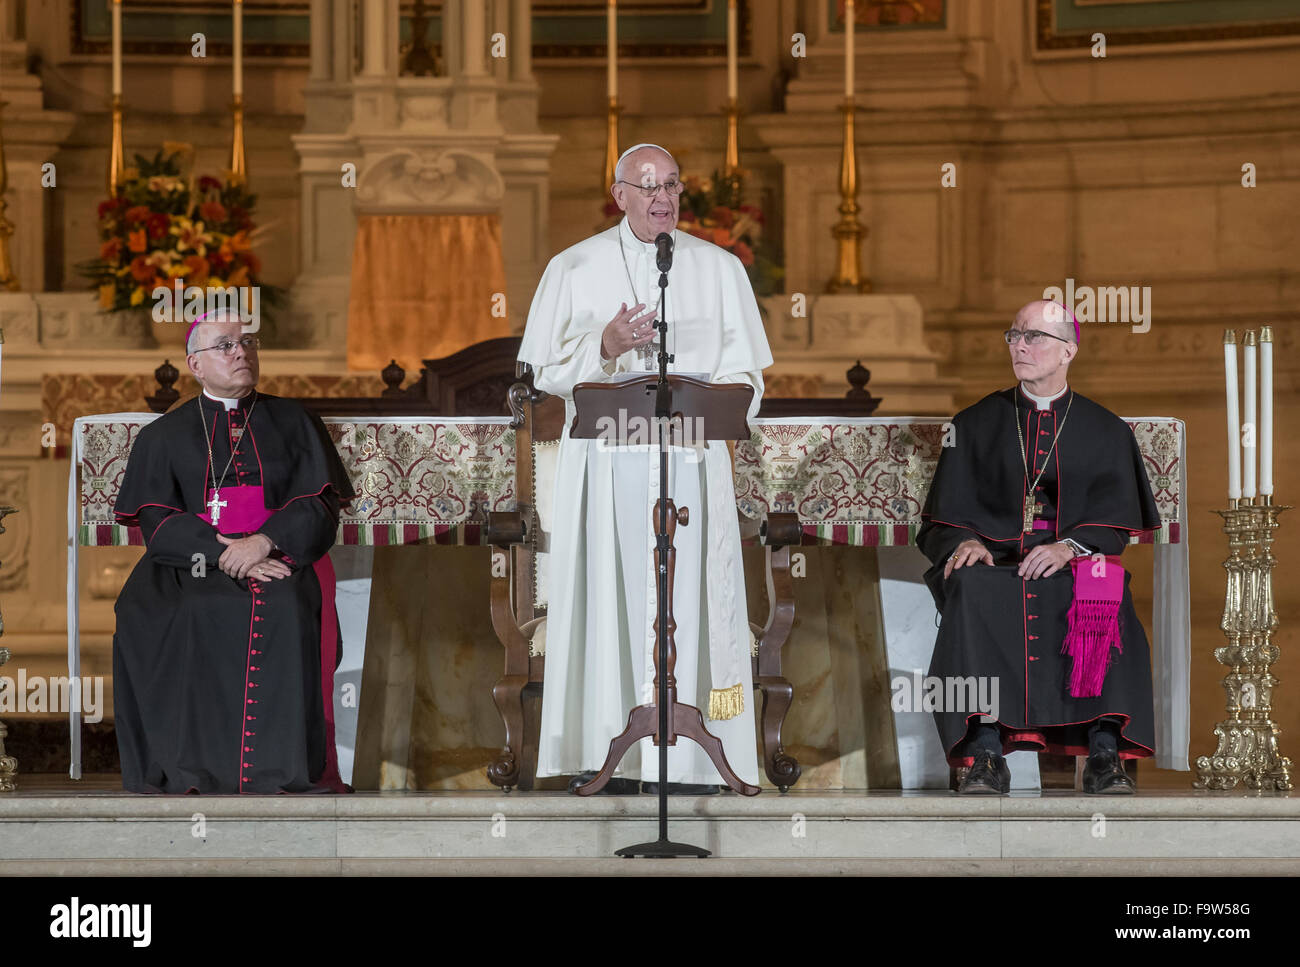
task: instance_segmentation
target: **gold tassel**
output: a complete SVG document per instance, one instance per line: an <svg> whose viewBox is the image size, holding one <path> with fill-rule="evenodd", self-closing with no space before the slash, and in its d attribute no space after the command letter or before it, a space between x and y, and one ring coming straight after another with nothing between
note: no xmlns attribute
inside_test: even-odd
<svg viewBox="0 0 1300 967"><path fill-rule="evenodd" d="M744 712L744 686L742 682L733 686L722 689L711 689L709 699L709 719L714 720L722 720L734 718Z"/></svg>

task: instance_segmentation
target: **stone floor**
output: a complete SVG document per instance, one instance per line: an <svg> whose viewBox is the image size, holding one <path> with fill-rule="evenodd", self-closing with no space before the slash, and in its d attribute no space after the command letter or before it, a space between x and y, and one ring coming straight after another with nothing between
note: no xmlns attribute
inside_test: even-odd
<svg viewBox="0 0 1300 967"><path fill-rule="evenodd" d="M115 776L89 776L78 784L58 776L27 776L17 792L0 796L0 875L61 874L453 874L865 874L1300 875L1300 794L1149 792L1129 798L1088 797L1069 792L1025 793L1003 798L959 798L950 793L844 792L678 797L670 800L670 838L709 849L713 858L660 863L614 859L616 848L657 838L657 800L651 796L578 798L564 793L363 793L338 797L149 797L120 793Z"/></svg>

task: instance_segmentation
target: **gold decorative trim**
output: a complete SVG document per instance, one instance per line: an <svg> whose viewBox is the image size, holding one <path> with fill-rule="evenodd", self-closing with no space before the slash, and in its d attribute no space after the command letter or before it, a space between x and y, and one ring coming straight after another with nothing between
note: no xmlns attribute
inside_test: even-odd
<svg viewBox="0 0 1300 967"><path fill-rule="evenodd" d="M724 720L736 717L743 713L745 708L744 697L745 687L743 683L738 684L722 689L711 689L709 697L709 719L714 720Z"/></svg>
<svg viewBox="0 0 1300 967"><path fill-rule="evenodd" d="M1120 47L1193 43L1211 43L1223 41L1291 36L1300 35L1300 19L1242 24L1225 24L1133 30L1104 30L1107 47ZM1066 34L1057 34L1054 13L1054 0L1035 0L1035 49L1039 51L1088 51L1092 45L1092 30Z"/></svg>

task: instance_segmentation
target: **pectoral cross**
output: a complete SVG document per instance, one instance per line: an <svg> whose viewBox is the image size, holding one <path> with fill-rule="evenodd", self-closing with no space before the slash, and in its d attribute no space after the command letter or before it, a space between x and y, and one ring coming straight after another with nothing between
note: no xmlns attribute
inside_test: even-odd
<svg viewBox="0 0 1300 967"><path fill-rule="evenodd" d="M206 503L210 510L213 526L218 525L221 508L227 506L228 502L219 499L219 490L215 490L211 499Z"/></svg>
<svg viewBox="0 0 1300 967"><path fill-rule="evenodd" d="M1024 533L1030 533L1033 529L1034 518L1036 514L1040 514L1044 509L1043 505L1034 501L1032 495L1027 495L1024 502L1024 508L1023 529Z"/></svg>

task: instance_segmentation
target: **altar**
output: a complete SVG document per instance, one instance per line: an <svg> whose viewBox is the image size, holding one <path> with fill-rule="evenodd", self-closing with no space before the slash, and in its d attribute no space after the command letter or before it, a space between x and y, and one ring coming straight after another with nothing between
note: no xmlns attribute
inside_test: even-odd
<svg viewBox="0 0 1300 967"><path fill-rule="evenodd" d="M491 789L483 771L500 746L502 728L489 695L502 661L487 613L491 550L486 544L486 514L515 508L515 433L508 418L330 417L325 422L358 494L340 521L335 557L345 657L336 677L335 709L341 768L359 789ZM748 519L775 512L797 514L801 531L794 585L796 622L783 656L796 696L785 727L786 745L804 766L801 790L946 788L947 770L928 712L891 709L890 694L927 666L934 639L934 607L920 577L927 564L913 545L929 480L943 444L945 423L931 418L799 418L751 420L752 436L735 448L737 510ZM1139 443L1162 524L1141 540L1153 544L1155 604L1150 628L1156 688L1157 766L1188 769L1190 652L1184 424L1168 417L1128 419ZM68 676L81 676L77 583L79 548L140 544L139 532L116 524L112 511L132 441L155 414L125 413L78 418L73 427L68 499ZM745 552L746 589L752 613L765 596L762 539L754 536ZM1037 763L1031 753L1010 756L1017 788L1037 788ZM70 711L72 777L81 776L79 713Z"/></svg>

